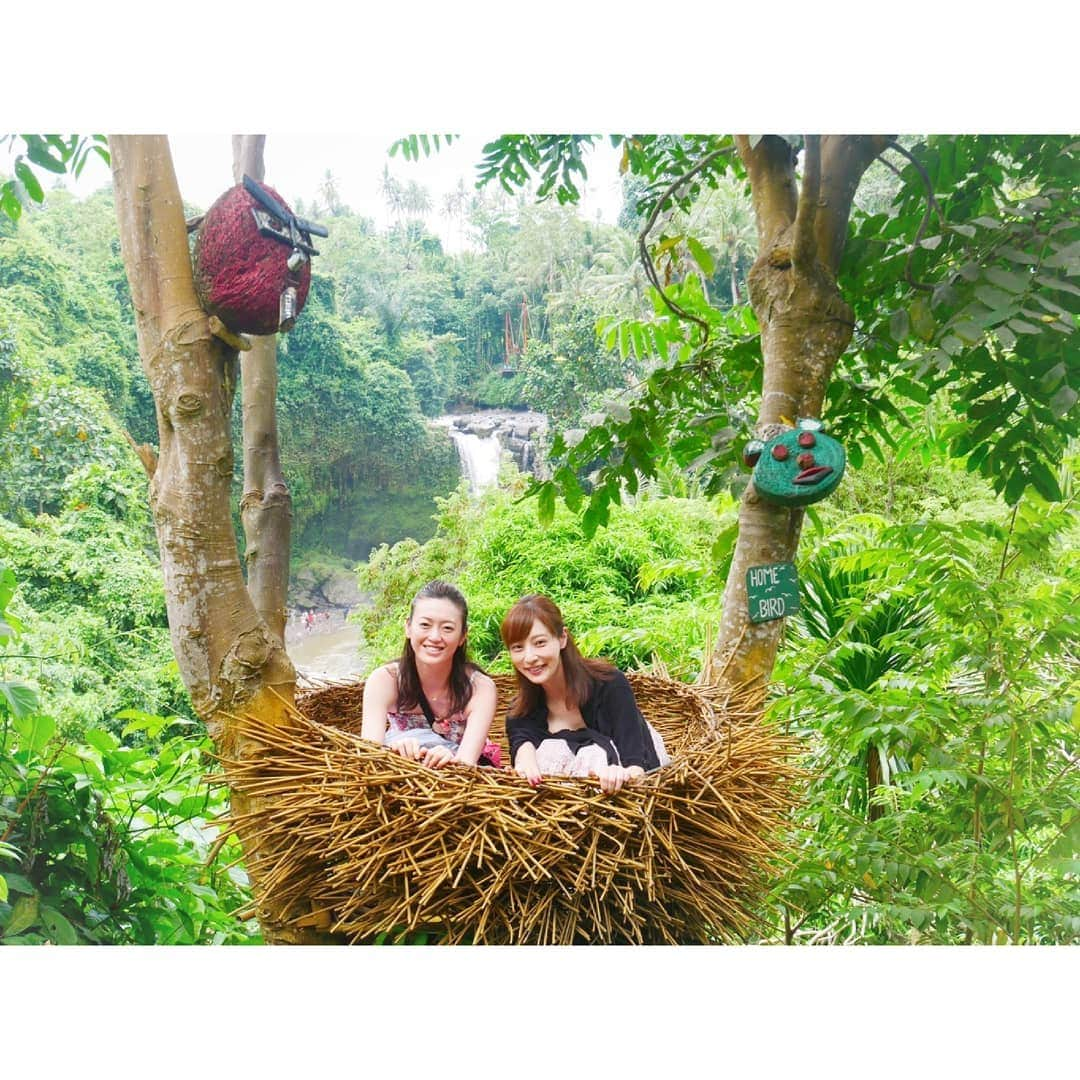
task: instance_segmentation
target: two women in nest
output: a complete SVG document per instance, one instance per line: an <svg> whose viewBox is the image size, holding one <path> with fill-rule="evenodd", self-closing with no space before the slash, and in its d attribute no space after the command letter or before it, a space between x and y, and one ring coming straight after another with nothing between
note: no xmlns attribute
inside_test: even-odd
<svg viewBox="0 0 1080 1080"><path fill-rule="evenodd" d="M557 606L544 596L532 595L514 605L503 620L500 631L516 673L517 693L505 721L513 770L535 786L546 776L595 777L604 793L616 792L626 783L669 762L660 735L643 719L625 675L607 662L581 657ZM497 703L494 682L467 658L467 605L461 593L452 586L435 580L415 596L405 626L406 638L401 658L374 671L364 689L362 736L435 769L452 765L502 765L499 747L487 738Z"/></svg>

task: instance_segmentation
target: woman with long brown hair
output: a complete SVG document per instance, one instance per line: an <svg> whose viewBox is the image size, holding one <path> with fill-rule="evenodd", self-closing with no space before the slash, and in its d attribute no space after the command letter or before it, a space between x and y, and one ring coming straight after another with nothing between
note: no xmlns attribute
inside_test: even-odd
<svg viewBox="0 0 1080 1080"><path fill-rule="evenodd" d="M406 635L401 658L374 671L364 685L361 737L437 769L448 764L499 764L497 745L486 740L497 702L494 682L468 658L466 649L468 611L464 596L453 586L438 580L427 583L414 597L405 626Z"/></svg>
<svg viewBox="0 0 1080 1080"><path fill-rule="evenodd" d="M642 717L627 679L616 667L602 660L584 658L578 650L557 606L545 596L531 595L520 599L508 612L501 625L501 635L517 675L518 693L508 712L506 724L513 768L535 786L543 775L596 776L604 793L617 792L625 783L669 762L660 736Z"/></svg>

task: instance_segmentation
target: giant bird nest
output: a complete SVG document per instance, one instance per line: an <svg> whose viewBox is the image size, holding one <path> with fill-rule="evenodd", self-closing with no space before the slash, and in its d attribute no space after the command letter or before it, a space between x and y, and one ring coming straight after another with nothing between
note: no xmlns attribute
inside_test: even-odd
<svg viewBox="0 0 1080 1080"><path fill-rule="evenodd" d="M692 687L652 675L629 676L642 713L661 732L673 762L614 795L603 795L593 780L546 778L537 790L508 770L454 767L434 771L360 739L362 683L330 684L300 694L293 726L274 727L252 715L236 719L236 743L245 749L224 760L226 780L235 794L231 824L244 840L246 860L258 884L255 911L273 937L319 930L330 940L357 943L429 930L448 943L554 944L593 943L677 944L744 940L754 929L753 907L762 885L764 863L776 853L777 833L792 796L792 743L761 720L760 695L721 696L716 688ZM513 677L496 676L500 705L491 733L508 757L503 718L513 691Z"/></svg>

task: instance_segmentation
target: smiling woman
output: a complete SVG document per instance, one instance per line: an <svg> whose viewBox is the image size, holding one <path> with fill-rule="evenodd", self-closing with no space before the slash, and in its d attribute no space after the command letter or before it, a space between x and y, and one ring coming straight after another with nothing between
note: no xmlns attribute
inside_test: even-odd
<svg viewBox="0 0 1080 1080"><path fill-rule="evenodd" d="M496 696L493 681L467 658L467 603L459 590L443 581L431 581L415 595L405 627L406 636L401 659L375 670L364 685L362 737L435 769L449 765L499 764L499 748L486 739L494 714Z"/></svg>
<svg viewBox="0 0 1080 1080"><path fill-rule="evenodd" d="M518 694L507 715L506 726L514 769L536 787L544 775L595 777L605 795L618 791L623 785L671 762L660 735L643 718L626 677L610 663L582 657L565 625L559 608L545 596L529 595L516 602L504 618L500 631L517 675Z"/></svg>

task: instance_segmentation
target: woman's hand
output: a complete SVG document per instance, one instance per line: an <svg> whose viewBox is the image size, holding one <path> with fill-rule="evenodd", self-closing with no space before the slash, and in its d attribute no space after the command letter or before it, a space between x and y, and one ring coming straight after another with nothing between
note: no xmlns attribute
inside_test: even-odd
<svg viewBox="0 0 1080 1080"><path fill-rule="evenodd" d="M435 746L428 749L424 758L424 764L431 768L442 768L449 764L464 764L458 761L455 752L444 746Z"/></svg>
<svg viewBox="0 0 1080 1080"><path fill-rule="evenodd" d="M640 767L633 766L626 768L616 765L607 765L591 771L590 775L599 779L601 791L605 794L612 794L620 790L624 784L629 780L635 779L644 774Z"/></svg>
<svg viewBox="0 0 1080 1080"><path fill-rule="evenodd" d="M514 761L514 772L528 781L531 786L535 788L540 785L542 776L538 764L535 746L526 742L519 748Z"/></svg>
<svg viewBox="0 0 1080 1080"><path fill-rule="evenodd" d="M426 748L421 747L417 739L413 738L406 738L395 743L389 748L403 757L418 761L422 760L428 752Z"/></svg>
<svg viewBox="0 0 1080 1080"><path fill-rule="evenodd" d="M534 763L520 763L515 766L514 770L516 774L528 780L531 786L536 787L540 785L542 780L542 775L537 767Z"/></svg>

